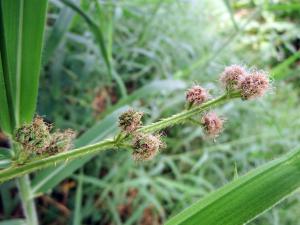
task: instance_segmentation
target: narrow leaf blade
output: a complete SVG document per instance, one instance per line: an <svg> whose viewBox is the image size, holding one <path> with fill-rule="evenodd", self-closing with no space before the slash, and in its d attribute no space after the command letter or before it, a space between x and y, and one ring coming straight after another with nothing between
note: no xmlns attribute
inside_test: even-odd
<svg viewBox="0 0 300 225"><path fill-rule="evenodd" d="M280 158L260 167L217 190L169 220L165 225L177 225L181 224L188 225L192 224L211 225L238 225L243 224L251 220L274 205L278 202L286 197L294 191L300 186L300 149L297 150Z"/></svg>
<svg viewBox="0 0 300 225"><path fill-rule="evenodd" d="M42 48L43 38L45 23L47 4L47 0L24 0L23 18L22 49L22 62L21 79L20 102L20 123L30 122L35 112L38 90L39 77L40 71Z"/></svg>

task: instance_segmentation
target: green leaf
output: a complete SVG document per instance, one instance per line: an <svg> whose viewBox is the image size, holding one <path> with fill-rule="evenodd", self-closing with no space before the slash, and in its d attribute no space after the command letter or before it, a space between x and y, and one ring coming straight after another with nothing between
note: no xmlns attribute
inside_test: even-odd
<svg viewBox="0 0 300 225"><path fill-rule="evenodd" d="M47 1L45 0L3 0L0 2L1 18L0 24L1 24L2 37L0 41L1 46L2 66L3 70L2 78L5 82L7 101L8 104L13 104L13 110L10 110L10 116L14 118L17 126L25 122L30 122L35 112L41 61L42 46L46 15ZM1 126L5 127L6 125L1 123Z"/></svg>
<svg viewBox="0 0 300 225"><path fill-rule="evenodd" d="M55 23L51 30L50 34L47 38L45 45L45 50L43 56L43 60L44 64L48 62L52 55L58 47L65 35L70 25L73 18L74 12L73 10L66 6L63 6ZM79 0L74 0L74 2L79 2Z"/></svg>
<svg viewBox="0 0 300 225"><path fill-rule="evenodd" d="M25 220L19 219L14 219L10 220L2 221L1 220L0 225L26 225L26 224Z"/></svg>
<svg viewBox="0 0 300 225"><path fill-rule="evenodd" d="M120 91L124 97L127 96L126 89L125 85L123 81L116 71L113 68L111 63L111 59L108 53L108 51L106 47L105 40L101 26L97 24L94 20L79 7L71 1L67 0L61 0L61 1L75 11L82 17L89 27L90 30L93 34L98 44L103 58L106 65L109 76L115 80L120 90Z"/></svg>
<svg viewBox="0 0 300 225"><path fill-rule="evenodd" d="M124 98L123 98L115 105L109 108L105 113L106 114L107 114L115 110L120 107L131 103L136 100L146 98L165 92L165 93L169 93L173 92L177 90L181 90L186 88L186 84L184 81L178 80L166 79L168 80L156 80L136 90L128 96Z"/></svg>
<svg viewBox="0 0 300 225"><path fill-rule="evenodd" d="M266 7L267 10L276 11L300 11L300 4L298 3L281 3L277 4L268 4Z"/></svg>
<svg viewBox="0 0 300 225"><path fill-rule="evenodd" d="M273 79L278 80L286 78L290 73L289 72L290 66L294 64L300 57L300 52L298 51L286 59L282 62L277 65L272 69L271 74Z"/></svg>
<svg viewBox="0 0 300 225"><path fill-rule="evenodd" d="M13 107L7 103L11 101L11 100L7 95L7 87L6 87L8 82L5 82L4 71L3 71L1 55L0 53L0 103L1 107L0 114L0 126L3 130L4 132L8 133L12 133L13 129L13 123L12 119L14 119L10 116L11 114L12 108L9 107Z"/></svg>
<svg viewBox="0 0 300 225"><path fill-rule="evenodd" d="M201 200L169 220L165 225L192 225L196 224L207 225L240 225L246 223L273 206L281 200L285 198L295 190L300 187L300 148L291 153L287 154L280 158L264 165L243 176L240 177L216 191L210 194Z"/></svg>
<svg viewBox="0 0 300 225"><path fill-rule="evenodd" d="M82 216L81 212L82 208L82 202L83 190L82 192L83 186L83 179L82 181L83 173L81 169L80 175L78 181L76 193L75 206L74 214L73 219L73 225L78 225L82 224L81 219L82 221Z"/></svg>

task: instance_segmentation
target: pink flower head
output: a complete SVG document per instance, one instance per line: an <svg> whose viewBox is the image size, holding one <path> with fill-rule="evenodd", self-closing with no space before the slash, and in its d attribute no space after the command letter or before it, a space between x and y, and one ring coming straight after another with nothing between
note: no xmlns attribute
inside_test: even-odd
<svg viewBox="0 0 300 225"><path fill-rule="evenodd" d="M219 118L215 112L209 112L202 117L201 122L205 132L209 137L216 137L221 133L223 126L223 120Z"/></svg>
<svg viewBox="0 0 300 225"><path fill-rule="evenodd" d="M186 99L189 103L196 104L200 105L201 104L206 101L207 101L208 97L208 93L205 89L198 85L196 85L187 90L186 95Z"/></svg>
<svg viewBox="0 0 300 225"><path fill-rule="evenodd" d="M221 75L220 79L221 85L227 89L225 90L239 90L242 81L247 74L247 72L245 68L239 65L232 65L227 67L226 67Z"/></svg>
<svg viewBox="0 0 300 225"><path fill-rule="evenodd" d="M255 98L263 96L268 89L270 84L269 79L266 73L262 71L254 71L244 78L244 79L241 84L241 93L242 99L246 100Z"/></svg>
<svg viewBox="0 0 300 225"><path fill-rule="evenodd" d="M133 151L132 155L134 160L140 161L145 160L150 160L155 157L159 150L165 146L160 137L160 135L146 134L142 134L140 133L135 136L133 140Z"/></svg>

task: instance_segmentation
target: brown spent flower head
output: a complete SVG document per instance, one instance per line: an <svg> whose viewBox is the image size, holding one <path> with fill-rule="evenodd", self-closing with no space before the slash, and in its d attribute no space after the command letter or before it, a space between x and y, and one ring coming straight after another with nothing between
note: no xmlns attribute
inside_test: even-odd
<svg viewBox="0 0 300 225"><path fill-rule="evenodd" d="M190 103L199 105L203 103L207 100L209 96L207 91L205 89L198 85L196 85L187 90L186 95L186 100Z"/></svg>
<svg viewBox="0 0 300 225"><path fill-rule="evenodd" d="M162 141L160 135L147 134L139 133L140 134L136 134L133 140L133 151L132 155L134 160L138 161L149 160L153 159L159 151L161 149L165 147L165 145Z"/></svg>
<svg viewBox="0 0 300 225"><path fill-rule="evenodd" d="M263 96L265 93L269 88L270 82L267 74L263 71L254 71L244 78L241 84L241 95L243 100L253 99L259 97Z"/></svg>
<svg viewBox="0 0 300 225"><path fill-rule="evenodd" d="M220 118L218 116L215 112L209 112L202 117L201 122L202 125L206 134L210 137L214 138L218 136L222 131L223 125L224 120L223 120Z"/></svg>
<svg viewBox="0 0 300 225"><path fill-rule="evenodd" d="M119 116L119 127L124 131L127 133L130 133L134 131L139 128L142 124L141 119L143 115L143 113L142 112L138 112L132 109L129 109L129 110L123 113Z"/></svg>
<svg viewBox="0 0 300 225"><path fill-rule="evenodd" d="M225 90L240 90L240 86L243 80L247 74L247 72L245 68L239 65L233 65L226 67L221 75L220 79L221 85L227 89Z"/></svg>
<svg viewBox="0 0 300 225"><path fill-rule="evenodd" d="M73 130L69 129L66 130L62 132L61 131L57 131L53 133L51 138L51 142L49 146L46 150L47 150L46 154L53 155L59 153L64 152L68 150L72 147L72 142L76 135L76 134Z"/></svg>
<svg viewBox="0 0 300 225"><path fill-rule="evenodd" d="M28 153L33 153L40 154L44 152L46 148L50 145L51 137L50 131L51 127L51 125L50 125L45 122L44 121L42 117L38 116L34 118L34 120L29 124L25 124L16 130L15 136L15 140L21 144L24 150Z"/></svg>

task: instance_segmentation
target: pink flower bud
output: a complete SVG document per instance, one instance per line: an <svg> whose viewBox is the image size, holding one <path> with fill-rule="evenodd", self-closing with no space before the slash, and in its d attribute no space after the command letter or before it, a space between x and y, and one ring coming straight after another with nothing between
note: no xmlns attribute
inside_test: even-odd
<svg viewBox="0 0 300 225"><path fill-rule="evenodd" d="M131 133L132 132L139 128L142 124L141 119L143 115L143 113L142 112L138 112L132 109L129 109L129 110L121 114L119 118L119 127L124 131L127 133Z"/></svg>
<svg viewBox="0 0 300 225"><path fill-rule="evenodd" d="M207 101L208 97L208 93L205 89L198 85L196 85L187 90L186 95L186 99L189 103L196 104L200 105L201 104L206 101Z"/></svg>
<svg viewBox="0 0 300 225"><path fill-rule="evenodd" d="M241 84L241 93L242 99L246 100L255 98L263 96L265 92L269 89L269 79L266 73L262 71L254 71L244 78L244 79Z"/></svg>
<svg viewBox="0 0 300 225"><path fill-rule="evenodd" d="M225 90L239 90L242 81L247 74L246 70L244 67L237 65L232 65L227 67L226 67L221 75L220 79L221 85L227 89Z"/></svg>
<svg viewBox="0 0 300 225"><path fill-rule="evenodd" d="M144 134L140 133L135 136L133 140L133 151L132 155L134 160L140 161L145 160L150 160L155 157L155 156L159 151L159 150L165 146L160 137L160 135L146 134Z"/></svg>
<svg viewBox="0 0 300 225"><path fill-rule="evenodd" d="M223 120L219 118L215 112L209 112L202 117L201 122L202 125L206 134L210 137L216 137L221 133L223 126Z"/></svg>

